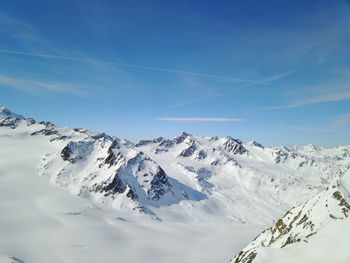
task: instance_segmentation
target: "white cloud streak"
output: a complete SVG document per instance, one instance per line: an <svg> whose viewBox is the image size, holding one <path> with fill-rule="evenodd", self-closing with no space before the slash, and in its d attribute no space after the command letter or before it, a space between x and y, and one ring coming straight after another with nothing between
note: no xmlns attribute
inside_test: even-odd
<svg viewBox="0 0 350 263"><path fill-rule="evenodd" d="M261 79L255 82L256 85L260 85L267 84L271 82L279 80L284 78L290 75L296 71L288 71L286 72L280 73L272 76Z"/></svg>
<svg viewBox="0 0 350 263"><path fill-rule="evenodd" d="M253 87L255 86L268 84L274 81L276 81L284 78L295 72L296 71L287 71L289 72L285 72L271 76L257 80L258 81L251 81L248 83L244 84L236 89L234 89L228 92L222 93L211 90L204 95L199 97L196 97L192 99L190 99L181 103L176 104L172 106L172 107L176 108L194 104L202 101L216 96L218 97L227 96L237 92L240 90L247 88Z"/></svg>
<svg viewBox="0 0 350 263"><path fill-rule="evenodd" d="M350 114L339 115L333 122L332 125L336 127L341 127L346 126L349 122L350 124Z"/></svg>
<svg viewBox="0 0 350 263"><path fill-rule="evenodd" d="M243 119L229 118L156 118L157 120L170 121L178 121L195 122L239 122L243 121Z"/></svg>
<svg viewBox="0 0 350 263"><path fill-rule="evenodd" d="M82 95L83 93L82 91L71 85L67 84L53 83L37 81L29 80L28 79L16 78L3 75L0 75L0 86L4 86L20 90L29 92L33 92L43 90L55 92L67 93L71 94Z"/></svg>
<svg viewBox="0 0 350 263"><path fill-rule="evenodd" d="M151 66L137 65L136 64L118 63L109 61L105 61L68 56L61 56L49 54L38 53L26 52L11 50L0 49L0 53L7 54L20 55L36 57L40 57L50 59L70 60L88 63L96 64L115 65L113 66L123 67L136 68L148 70L158 71L174 73L187 75L210 78L228 81L240 82L251 83L257 83L254 81L241 79L239 78L230 77L219 75L194 72L184 71L176 69L167 68L163 68Z"/></svg>
<svg viewBox="0 0 350 263"><path fill-rule="evenodd" d="M338 101L349 100L350 98L350 92L338 92L340 93L335 93L318 96L305 99L293 102L293 103L283 106L270 107L272 108L270 109L288 109L300 107L309 105L322 103L329 102L334 102Z"/></svg>

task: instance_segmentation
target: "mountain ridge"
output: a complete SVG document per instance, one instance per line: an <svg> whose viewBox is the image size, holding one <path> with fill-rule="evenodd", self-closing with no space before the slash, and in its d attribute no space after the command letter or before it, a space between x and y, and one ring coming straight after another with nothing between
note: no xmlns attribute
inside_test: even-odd
<svg viewBox="0 0 350 263"><path fill-rule="evenodd" d="M266 229L263 235L257 237L259 244L253 243L236 256L232 262L251 262L265 255L261 250L273 246L282 250L316 237L313 230L300 234L298 229L306 223L314 221L303 220L303 215L313 213L311 208L306 211L301 208L318 197L344 204L340 206L335 203L331 220L339 222L343 208L348 209L348 186L342 187L342 178L349 173L350 146L322 147L313 145L295 146L265 147L255 142L245 143L238 139L228 136L220 138L194 135L184 132L172 138L159 137L134 143L100 132L93 132L84 128L65 128L57 126L50 122L38 122L31 118L26 118L1 107L0 114L0 128L4 137L34 138L44 145L50 145L53 150L45 153L38 166L38 174L73 194L90 200L97 205L103 205L121 211L135 213L165 222L199 222L204 223L219 222L253 226L261 230ZM328 192L334 184L339 193ZM348 212L342 215L346 221ZM275 218L281 218L274 224ZM293 221L302 209L301 214Z"/></svg>

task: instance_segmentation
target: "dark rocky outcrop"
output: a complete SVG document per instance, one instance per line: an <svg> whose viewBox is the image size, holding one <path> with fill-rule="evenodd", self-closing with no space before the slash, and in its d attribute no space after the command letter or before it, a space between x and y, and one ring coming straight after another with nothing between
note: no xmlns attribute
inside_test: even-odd
<svg viewBox="0 0 350 263"><path fill-rule="evenodd" d="M36 123L36 121L35 120L31 118L27 118L26 121L26 125L29 126L30 126Z"/></svg>
<svg viewBox="0 0 350 263"><path fill-rule="evenodd" d="M151 187L148 191L147 194L149 199L156 201L158 201L172 186L169 181L167 176L164 171L161 167L158 167L156 174L154 175L152 180L151 183Z"/></svg>
<svg viewBox="0 0 350 263"><path fill-rule="evenodd" d="M275 162L278 163L280 163L286 161L288 157L288 153L285 152L281 149L277 150L274 154L275 158Z"/></svg>
<svg viewBox="0 0 350 263"><path fill-rule="evenodd" d="M30 134L33 136L42 134L43 135L48 136L55 135L59 135L59 132L54 128L56 128L54 124L50 122L44 122L42 121L38 123L41 124L45 125L45 127L44 128L39 130L32 133Z"/></svg>
<svg viewBox="0 0 350 263"><path fill-rule="evenodd" d="M235 154L242 154L246 152L248 151L243 147L242 143L243 145L242 141L238 140L239 139L234 139L230 137L228 137L228 138L222 146L222 149L228 152Z"/></svg>
<svg viewBox="0 0 350 263"><path fill-rule="evenodd" d="M1 121L0 122L0 127L8 127L12 129L13 129L17 128L19 123L21 119L14 117L8 117L6 118Z"/></svg>
<svg viewBox="0 0 350 263"><path fill-rule="evenodd" d="M158 138L151 140L141 140L133 146L138 147L144 146L150 144L156 144L161 142L165 139L162 137L158 137Z"/></svg>
<svg viewBox="0 0 350 263"><path fill-rule="evenodd" d="M189 147L183 150L179 155L179 156L186 157L192 156L197 148L196 144L193 142L192 142Z"/></svg>
<svg viewBox="0 0 350 263"><path fill-rule="evenodd" d="M207 153L203 150L200 150L197 154L196 159L198 160L202 160L206 158L207 157Z"/></svg>
<svg viewBox="0 0 350 263"><path fill-rule="evenodd" d="M119 152L117 156L112 149L120 149L119 144L115 138L112 142L112 143L108 149L107 154L108 152L108 156L106 157L104 162L110 166L116 164L117 158L123 158L121 154Z"/></svg>
<svg viewBox="0 0 350 263"><path fill-rule="evenodd" d="M159 145L159 146L169 148L174 146L174 141L166 139L167 140L162 140L160 144Z"/></svg>
<svg viewBox="0 0 350 263"><path fill-rule="evenodd" d="M123 180L121 180L118 173L116 173L113 177L108 180L105 181L100 184L96 184L92 186L91 191L95 192L104 193L105 196L112 195L118 193L120 194L125 192L124 191L127 189L127 186Z"/></svg>
<svg viewBox="0 0 350 263"><path fill-rule="evenodd" d="M185 132L182 133L182 134L172 139L172 140L175 144L179 144L185 141L185 139L189 137L190 135L191 137L191 135Z"/></svg>
<svg viewBox="0 0 350 263"><path fill-rule="evenodd" d="M93 142L91 141L81 141L75 142L71 141L63 148L61 152L61 156L64 161L68 161L74 164L77 160L82 159L87 155L90 150L91 146L92 148Z"/></svg>
<svg viewBox="0 0 350 263"><path fill-rule="evenodd" d="M152 140L141 140L133 146L138 147L139 147L147 145L152 143Z"/></svg>

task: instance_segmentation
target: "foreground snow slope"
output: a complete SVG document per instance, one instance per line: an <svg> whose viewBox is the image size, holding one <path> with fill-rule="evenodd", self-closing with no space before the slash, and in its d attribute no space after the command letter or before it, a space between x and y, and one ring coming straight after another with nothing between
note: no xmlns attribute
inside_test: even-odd
<svg viewBox="0 0 350 263"><path fill-rule="evenodd" d="M346 173L338 180L332 184L323 191L302 205L294 208L287 212L282 218L278 220L274 226L265 230L258 236L243 250L232 259L231 263L250 262L258 263L269 262L269 263L278 262L288 263L295 262L329 262L346 263L350 262L350 252L348 248L348 244L350 232L350 221L349 217L350 213L350 173Z"/></svg>

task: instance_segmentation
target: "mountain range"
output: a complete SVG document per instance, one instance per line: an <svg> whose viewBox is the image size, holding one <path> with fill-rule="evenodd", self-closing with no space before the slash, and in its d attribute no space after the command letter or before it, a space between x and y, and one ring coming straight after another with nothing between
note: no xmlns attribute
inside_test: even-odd
<svg viewBox="0 0 350 263"><path fill-rule="evenodd" d="M252 230L241 241L232 235L232 243L236 244L232 250L227 252L235 263L264 262L350 262L350 254L346 248L346 239L350 231L349 219L350 203L350 146L341 146L329 148L312 145L268 147L254 141L245 143L238 139L228 136L220 138L194 135L184 132L173 138L159 138L134 142L82 128L72 128L60 127L50 122L40 121L18 115L5 108L0 108L0 141L5 143L10 137L18 150L25 146L23 142L35 141L40 158L36 164L36 175L93 205L107 211L111 210L126 214L132 218L147 218L156 224L199 224L224 225L228 227ZM4 251L3 255L8 258L17 256ZM252 242L248 242L253 236L257 236Z"/></svg>

